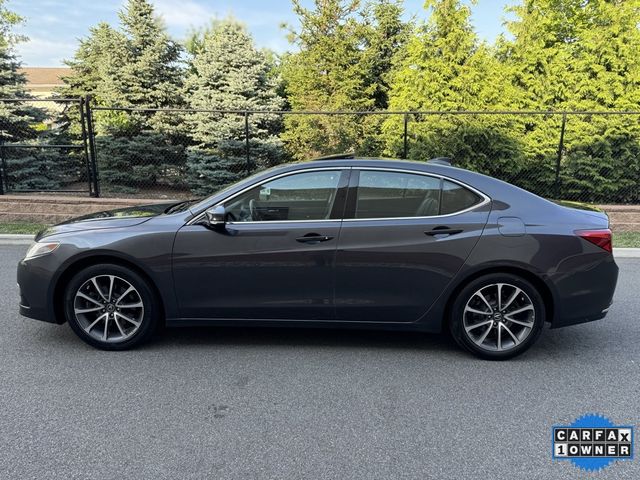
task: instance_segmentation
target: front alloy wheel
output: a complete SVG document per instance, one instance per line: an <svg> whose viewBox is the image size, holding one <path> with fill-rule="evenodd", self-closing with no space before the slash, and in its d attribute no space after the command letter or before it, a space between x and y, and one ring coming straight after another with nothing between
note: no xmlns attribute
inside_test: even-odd
<svg viewBox="0 0 640 480"><path fill-rule="evenodd" d="M65 315L74 332L87 343L98 348L109 350L122 350L138 344L147 339L154 330L157 316L157 303L155 295L148 282L137 273L120 265L102 264L88 267L74 276L67 286L65 297Z"/></svg>
<svg viewBox="0 0 640 480"><path fill-rule="evenodd" d="M126 280L115 275L98 275L92 277L85 282L76 293L74 301L74 310L75 318L87 334L102 342L122 342L133 336L139 328L144 317L144 306L139 292Z"/></svg>

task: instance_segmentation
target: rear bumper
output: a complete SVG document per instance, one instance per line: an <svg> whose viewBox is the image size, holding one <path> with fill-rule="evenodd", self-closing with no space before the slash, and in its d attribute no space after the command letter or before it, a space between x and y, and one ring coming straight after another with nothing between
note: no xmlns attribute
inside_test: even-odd
<svg viewBox="0 0 640 480"><path fill-rule="evenodd" d="M549 279L554 286L556 291L555 314L550 328L558 328L598 320L605 317L612 303L617 281L619 270L611 254L594 254L590 262L585 262L580 268L567 273L555 273L550 275Z"/></svg>
<svg viewBox="0 0 640 480"><path fill-rule="evenodd" d="M602 319L607 315L609 308L609 307L600 312L599 313L586 316L565 318L558 320L554 321L551 325L551 329L570 326L585 323Z"/></svg>

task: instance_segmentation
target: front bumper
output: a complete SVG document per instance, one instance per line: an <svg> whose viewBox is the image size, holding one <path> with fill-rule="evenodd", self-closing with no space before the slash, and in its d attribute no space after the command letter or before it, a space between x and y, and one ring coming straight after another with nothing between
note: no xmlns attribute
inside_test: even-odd
<svg viewBox="0 0 640 480"><path fill-rule="evenodd" d="M49 262L43 259L21 260L17 268L17 280L19 292L19 313L23 316L34 319L54 323L61 323L56 318L52 302L49 302L50 295L49 289L52 284L53 273L48 267Z"/></svg>

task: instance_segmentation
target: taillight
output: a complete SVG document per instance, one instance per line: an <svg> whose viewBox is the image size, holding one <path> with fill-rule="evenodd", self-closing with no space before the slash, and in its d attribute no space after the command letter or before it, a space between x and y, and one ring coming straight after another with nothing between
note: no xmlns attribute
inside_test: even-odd
<svg viewBox="0 0 640 480"><path fill-rule="evenodd" d="M574 231L578 236L596 245L609 252L612 252L612 233L610 229L600 229L598 230L580 230Z"/></svg>

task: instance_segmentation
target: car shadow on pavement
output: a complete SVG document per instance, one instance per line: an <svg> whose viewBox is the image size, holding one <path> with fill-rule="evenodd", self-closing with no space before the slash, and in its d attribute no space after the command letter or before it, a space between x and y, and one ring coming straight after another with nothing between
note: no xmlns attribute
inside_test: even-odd
<svg viewBox="0 0 640 480"><path fill-rule="evenodd" d="M273 327L213 327L181 327L161 329L150 341L131 352L189 351L196 349L209 349L219 347L263 347L267 349L282 347L304 349L345 349L382 350L405 352L439 353L449 358L474 358L461 349L448 334L441 334L410 331L394 331L327 328ZM600 325L587 325L551 331L546 327L538 343L521 356L514 358L509 362L552 361L597 361L601 355L614 355L618 353L599 349L605 340ZM32 331L28 334L19 336L18 344L27 343L41 351L94 349L80 341L66 325L59 326L25 321L24 327ZM582 352L591 352L586 358Z"/></svg>
<svg viewBox="0 0 640 480"><path fill-rule="evenodd" d="M465 358L478 360L458 346L451 336L445 333L440 334L411 331L394 331L323 328L319 329L286 327L271 328L267 327L180 327L165 329L158 333L153 340L142 348L154 351L199 348L209 348L219 346L241 347L246 346L272 348L280 347L340 349L385 350L411 352L438 353L451 359ZM587 364L599 362L608 355L616 356L619 351L598 351L603 343L602 330L599 325L586 325L556 330L552 330L546 325L537 344L521 355L509 360L509 362L583 362Z"/></svg>
<svg viewBox="0 0 640 480"><path fill-rule="evenodd" d="M430 334L422 332L386 331L323 328L319 329L287 327L270 328L266 327L179 327L163 329L152 341L150 346L163 347L170 347L190 345L202 346L225 345L252 346L320 347L341 348L382 348L437 351L456 351L457 347L453 339L444 334Z"/></svg>

